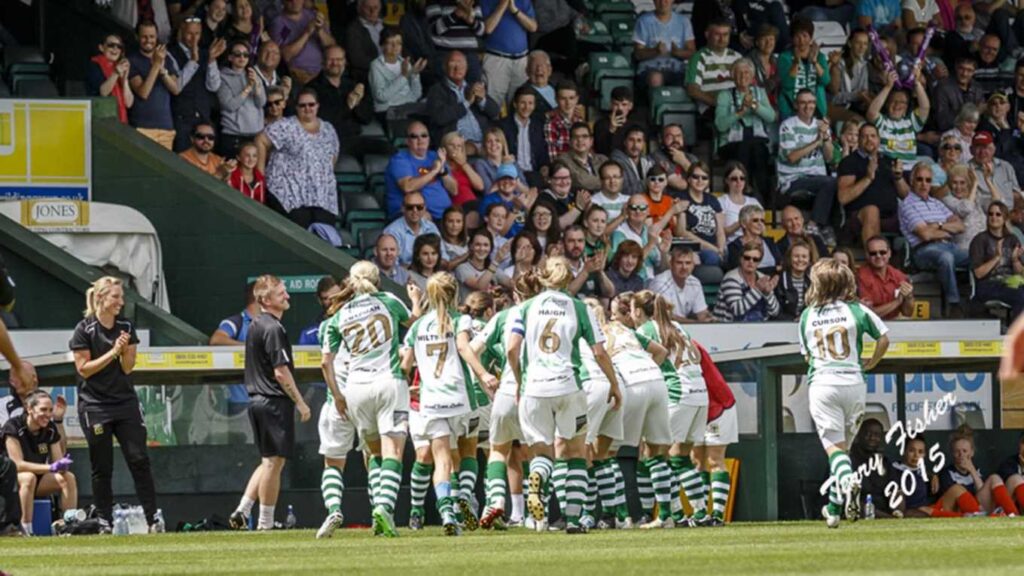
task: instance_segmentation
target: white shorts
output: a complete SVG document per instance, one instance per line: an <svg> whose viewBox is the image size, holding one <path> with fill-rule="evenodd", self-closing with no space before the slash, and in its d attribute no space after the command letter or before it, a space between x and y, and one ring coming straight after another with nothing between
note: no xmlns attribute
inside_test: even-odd
<svg viewBox="0 0 1024 576"><path fill-rule="evenodd" d="M333 402L326 401L321 409L318 421L318 430L320 442L319 453L327 458L338 459L344 459L349 451L354 448L356 429L351 419L341 417L335 407Z"/></svg>
<svg viewBox="0 0 1024 576"><path fill-rule="evenodd" d="M498 392L495 396L492 404L489 425L489 440L491 445L500 445L523 440L523 435L520 425L518 408L513 395Z"/></svg>
<svg viewBox="0 0 1024 576"><path fill-rule="evenodd" d="M540 443L553 445L556 438L569 440L587 432L587 411L586 396L582 389L568 394L552 397L540 397L524 396L520 398L519 407L520 423L524 438L529 446Z"/></svg>
<svg viewBox="0 0 1024 576"><path fill-rule="evenodd" d="M472 418L470 424L470 436L476 435L478 442L478 447L485 449L489 449L490 425L492 405L479 406L472 414Z"/></svg>
<svg viewBox="0 0 1024 576"><path fill-rule="evenodd" d="M345 394L348 406L348 417L354 421L357 432L364 443L378 440L382 436L398 436L408 434L409 406L409 390L405 382L397 379L389 379L370 385L351 385L346 387Z"/></svg>
<svg viewBox="0 0 1024 576"><path fill-rule="evenodd" d="M814 384L809 387L808 394L810 414L822 443L826 449L840 443L847 443L854 438L863 418L865 409L866 391L863 385L845 386L832 386L825 384Z"/></svg>
<svg viewBox="0 0 1024 576"><path fill-rule="evenodd" d="M697 446L727 446L738 442L738 419L736 406L734 405L721 413L717 419L708 422L703 439L694 443Z"/></svg>
<svg viewBox="0 0 1024 576"><path fill-rule="evenodd" d="M672 443L694 444L704 439L707 424L708 406L696 406L677 404L669 407L669 417L672 439Z"/></svg>
<svg viewBox="0 0 1024 576"><path fill-rule="evenodd" d="M411 411L409 421L409 432L415 448L419 449L425 446L429 446L432 440L448 436L451 449L458 449L458 439L467 435L471 416L469 413L462 415L450 417L434 417L426 416L417 411Z"/></svg>
<svg viewBox="0 0 1024 576"><path fill-rule="evenodd" d="M588 381L583 384L587 397L587 444L594 444L599 436L604 436L616 440L621 440L623 436L623 409L622 405L618 410L612 410L612 406L608 401L608 396L611 386L605 379Z"/></svg>
<svg viewBox="0 0 1024 576"><path fill-rule="evenodd" d="M614 443L613 448L621 446L638 446L642 438L649 444L662 445L670 445L672 441L668 412L668 390L663 380L654 380L627 387L623 409L623 439Z"/></svg>

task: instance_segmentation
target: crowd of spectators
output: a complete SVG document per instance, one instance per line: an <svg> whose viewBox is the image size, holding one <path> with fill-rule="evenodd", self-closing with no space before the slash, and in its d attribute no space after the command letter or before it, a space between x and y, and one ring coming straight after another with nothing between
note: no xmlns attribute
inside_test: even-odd
<svg viewBox="0 0 1024 576"><path fill-rule="evenodd" d="M722 0L694 3L688 14L673 0L653 0L653 10L636 16L629 55L637 75L632 85L613 88L603 111L600 90L589 83L587 34L598 17L577 0L407 0L397 26L385 25L383 0L312 1L180 0L168 2L174 40L163 46L152 21L139 21L133 50L116 35L104 37L90 63L88 85L95 94L116 98L119 118L192 164L336 245L342 242L336 226L345 220L333 171L340 157L387 153L384 209L388 220L372 252L387 277L405 282L435 270L453 270L467 290L507 291L515 276L551 254L564 254L574 262L573 292L608 300L620 292L655 286L679 301L675 313L690 320L751 321L798 318L803 306L806 270L816 259L834 254L857 269L862 300L888 319L914 314L914 290L907 273L933 272L942 294L942 315L958 318L967 312L969 276L977 301L1000 300L1016 314L1024 305L1020 285L1024 173L1024 22L1013 3L963 0ZM698 142L686 142L684 127L672 121L653 126L649 100L655 89L679 85L696 106ZM845 44L820 37L820 21L836 22L845 32ZM375 123L398 135L393 143L363 135ZM716 295L709 309L704 293Z"/></svg>

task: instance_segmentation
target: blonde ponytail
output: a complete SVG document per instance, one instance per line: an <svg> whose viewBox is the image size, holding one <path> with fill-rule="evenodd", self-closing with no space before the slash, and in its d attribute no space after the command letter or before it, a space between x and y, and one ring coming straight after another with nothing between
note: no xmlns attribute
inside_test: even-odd
<svg viewBox="0 0 1024 576"><path fill-rule="evenodd" d="M104 276L95 281L87 290L85 295L86 299L86 308L84 311L84 317L95 317L100 310L103 301L110 292L113 287L123 287L123 280L112 276Z"/></svg>
<svg viewBox="0 0 1024 576"><path fill-rule="evenodd" d="M363 260L356 263L350 270L349 282L355 295L359 295L375 293L379 290L380 280L380 273L378 267L370 261Z"/></svg>
<svg viewBox="0 0 1024 576"><path fill-rule="evenodd" d="M449 310L454 305L458 289L458 283L453 275L446 272L434 273L428 280L426 287L428 307L437 313L438 335L444 338L453 330Z"/></svg>
<svg viewBox="0 0 1024 576"><path fill-rule="evenodd" d="M538 279L541 285L546 289L552 289L559 290L567 288L572 280L573 276L568 260L564 257L560 256L550 257L545 261L544 266L539 275Z"/></svg>

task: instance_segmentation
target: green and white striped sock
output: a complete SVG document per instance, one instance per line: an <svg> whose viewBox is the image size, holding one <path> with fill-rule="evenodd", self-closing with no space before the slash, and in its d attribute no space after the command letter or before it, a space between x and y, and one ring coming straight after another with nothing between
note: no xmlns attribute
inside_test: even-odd
<svg viewBox="0 0 1024 576"><path fill-rule="evenodd" d="M668 519L671 515L672 501L671 480L672 475L664 456L656 456L646 460L646 465L651 475L651 480L659 510L659 517L663 520Z"/></svg>
<svg viewBox="0 0 1024 576"><path fill-rule="evenodd" d="M330 514L341 511L344 486L342 470L334 466L326 466L323 471L321 481L321 490L324 504Z"/></svg>
<svg viewBox="0 0 1024 576"><path fill-rule="evenodd" d="M711 476L710 472L706 471L702 471L700 474L702 490L705 507L707 507L708 503L708 499L711 495Z"/></svg>
<svg viewBox="0 0 1024 576"><path fill-rule="evenodd" d="M849 482L854 478L852 464L849 457L845 451L836 451L829 457L830 469L831 475L835 478L836 484L841 494L846 492L849 486Z"/></svg>
<svg viewBox="0 0 1024 576"><path fill-rule="evenodd" d="M706 511L707 497L704 484L700 472L697 471L689 457L673 457L670 461L695 516Z"/></svg>
<svg viewBox="0 0 1024 576"><path fill-rule="evenodd" d="M458 487L458 497L467 501L472 501L479 473L479 461L474 457L466 457L461 460L458 475L459 482Z"/></svg>
<svg viewBox="0 0 1024 576"><path fill-rule="evenodd" d="M568 472L568 460L564 459L557 459L554 465L551 484L554 492L559 509L562 515L566 515L567 498L566 487L566 480Z"/></svg>
<svg viewBox="0 0 1024 576"><path fill-rule="evenodd" d="M598 493L596 476L596 472L594 467L587 468L587 482L586 497L584 509L585 513L592 517L596 517L596 513L598 497Z"/></svg>
<svg viewBox="0 0 1024 576"><path fill-rule="evenodd" d="M379 486L376 493L375 501L375 505L383 506L390 512L394 511L397 500L400 487L402 467L401 461L391 458L382 460L380 472Z"/></svg>
<svg viewBox="0 0 1024 576"><path fill-rule="evenodd" d="M380 481L380 470L382 461L381 457L370 456L368 463L368 486L371 505L375 504Z"/></svg>
<svg viewBox="0 0 1024 576"><path fill-rule="evenodd" d="M636 472L636 479L639 496L643 513L648 515L652 514L655 503L655 494L651 476L651 472L647 464L647 460L642 461L638 460Z"/></svg>
<svg viewBox="0 0 1024 576"><path fill-rule="evenodd" d="M586 498L588 480L586 459L580 458L575 458L566 461L565 491L566 497L566 506L563 510L567 524L578 524Z"/></svg>
<svg viewBox="0 0 1024 576"><path fill-rule="evenodd" d="M487 505L493 508L504 510L506 509L506 481L507 467L505 463L497 461L487 463L485 485Z"/></svg>
<svg viewBox="0 0 1024 576"><path fill-rule="evenodd" d="M730 480L728 471L721 471L711 473L712 503L712 514L719 518L724 518L730 490Z"/></svg>
<svg viewBox="0 0 1024 576"><path fill-rule="evenodd" d="M423 517L426 497L430 488L434 466L433 464L427 464L416 461L412 466L410 480L410 504L412 509L411 513Z"/></svg>
<svg viewBox="0 0 1024 576"><path fill-rule="evenodd" d="M614 480L615 492L614 501L615 513L618 520L623 521L629 516L628 508L625 497L625 480L616 456L609 459Z"/></svg>
<svg viewBox="0 0 1024 576"><path fill-rule="evenodd" d="M614 475L610 461L606 460L594 461L594 473L596 480L598 495L601 503L602 513L603 517L615 514L615 480Z"/></svg>

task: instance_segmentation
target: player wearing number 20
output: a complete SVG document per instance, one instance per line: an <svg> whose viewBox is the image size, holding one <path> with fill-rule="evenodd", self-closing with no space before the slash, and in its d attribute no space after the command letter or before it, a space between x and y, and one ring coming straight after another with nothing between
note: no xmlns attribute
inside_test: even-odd
<svg viewBox="0 0 1024 576"><path fill-rule="evenodd" d="M485 370L470 348L473 317L460 314L454 310L458 291L458 281L450 273L438 273L430 276L426 286L429 311L412 325L406 337L403 349L402 369L407 373L411 372L414 362L420 371L420 411L419 425L412 430L414 440L429 441L435 465L433 479L438 508L446 534L453 536L460 534L451 493L452 451L459 445L453 441L466 436L470 428L470 418L477 406L475 394L471 387L470 367L488 389L497 389L497 379Z"/></svg>
<svg viewBox="0 0 1024 576"><path fill-rule="evenodd" d="M509 342L508 359L518 382L517 398L522 432L535 457L530 461L528 508L536 521L543 521L546 512L540 497L545 484L552 475L556 438L562 440L557 447L559 463L564 463L568 472L555 483L564 485L566 496L566 532L571 534L586 532L580 521L588 483L587 464L584 451L587 427L587 403L580 376L580 340L591 347L598 364L611 384L607 400L617 409L621 401L616 375L610 359L603 346L605 338L593 315L585 305L565 291L573 277L568 262L563 256L547 259L539 277L543 292L523 303ZM554 486L556 493L564 486Z"/></svg>
<svg viewBox="0 0 1024 576"><path fill-rule="evenodd" d="M830 258L824 258L813 266L810 277L811 283L806 296L807 307L801 315L799 336L802 352L809 364L807 380L811 415L822 443L828 455L832 482L828 502L822 512L830 529L838 526L844 498L846 517L854 522L860 514L859 495L860 489L847 454L847 441L853 438L863 416L866 396L864 371L874 368L884 355L888 347L887 327L874 312L860 304L856 297L856 280L848 267ZM866 334L878 341L874 353L866 365L861 363L862 337Z"/></svg>
<svg viewBox="0 0 1024 576"><path fill-rule="evenodd" d="M337 350L335 365L347 365L347 376L343 395L348 417L353 420L359 437L370 450L370 485L373 496L373 524L375 533L391 537L396 536L393 517L402 475L402 457L408 430L409 404L409 391L401 370L399 352L399 329L419 316L420 290L413 285L406 287L414 307L412 314L397 297L379 290L380 276L378 268L370 262L360 261L351 268L348 282L355 296L337 311L324 330L325 346L330 350Z"/></svg>

